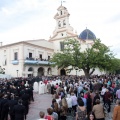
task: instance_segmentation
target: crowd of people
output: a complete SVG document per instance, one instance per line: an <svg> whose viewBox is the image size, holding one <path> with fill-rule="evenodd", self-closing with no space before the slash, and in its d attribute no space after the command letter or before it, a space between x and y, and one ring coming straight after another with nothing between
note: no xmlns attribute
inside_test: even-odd
<svg viewBox="0 0 120 120"><path fill-rule="evenodd" d="M0 120L23 120L27 119L27 115L29 111L29 105L31 101L34 101L33 94L33 85L34 81L33 80L29 80L29 84L27 80L28 79L19 78L15 79L17 78L12 78L11 80L3 79L0 80Z"/></svg>
<svg viewBox="0 0 120 120"><path fill-rule="evenodd" d="M34 92L38 93L39 94L45 94L43 93L51 94L52 98L52 102L49 108L46 109L47 115L44 111L40 111L39 116L40 116L40 120L67 120L67 116L70 115L76 120L105 120L105 118L108 114L109 119L118 120L119 120L120 116L120 85L120 80L119 75L103 75L99 76L98 75L94 76L90 77L92 78L87 79L83 76L53 76L49 77L45 76L39 77L24 78L26 79L20 78L13 78L10 80L0 80L0 120L8 120L9 117L10 119L11 120L23 120L27 119L27 115L29 111L29 104L34 101ZM112 104L115 103L113 112L111 115L111 104Z"/></svg>
<svg viewBox="0 0 120 120"><path fill-rule="evenodd" d="M50 108L47 109L47 116L42 110L40 113L40 118L44 119L53 120L67 120L67 115L69 114L73 115L73 120L75 117L75 120L105 120L106 115L109 119L118 120L119 120L120 116L120 90L120 85L119 87L120 80L118 75L104 75L102 76L93 76L89 79L85 79L84 77L66 76L62 77L63 76L54 77L56 78L48 80L42 83L43 84L45 84L48 93L52 94L53 99L51 104ZM114 103L115 105L113 113L111 113L111 104L113 104ZM59 84L55 81L61 81Z"/></svg>

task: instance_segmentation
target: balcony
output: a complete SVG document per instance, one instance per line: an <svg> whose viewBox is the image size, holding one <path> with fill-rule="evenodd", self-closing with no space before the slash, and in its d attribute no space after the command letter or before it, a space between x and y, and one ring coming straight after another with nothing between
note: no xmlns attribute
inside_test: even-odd
<svg viewBox="0 0 120 120"><path fill-rule="evenodd" d="M38 59L30 58L26 58L24 62L26 65L49 65L54 64L48 61L50 60L42 59L43 60Z"/></svg>
<svg viewBox="0 0 120 120"><path fill-rule="evenodd" d="M12 64L14 65L18 65L19 63L19 61L17 60L12 60Z"/></svg>

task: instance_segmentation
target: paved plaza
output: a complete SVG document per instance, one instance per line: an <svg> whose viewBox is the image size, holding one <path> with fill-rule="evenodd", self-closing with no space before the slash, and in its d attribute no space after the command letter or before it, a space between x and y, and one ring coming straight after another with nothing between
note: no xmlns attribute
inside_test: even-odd
<svg viewBox="0 0 120 120"><path fill-rule="evenodd" d="M40 111L44 111L46 114L47 108L49 108L51 106L52 100L52 95L48 94L39 95L39 94L34 93L34 102L31 102L29 109L29 112L27 116L27 120L35 120L39 119L39 113ZM69 120L73 120L75 119L71 116L68 116L68 118ZM113 119L107 118L105 119L107 120L111 120ZM114 106L115 105L112 105L112 111Z"/></svg>
<svg viewBox="0 0 120 120"><path fill-rule="evenodd" d="M27 120L35 120L39 119L39 113L40 111L44 111L46 113L48 107L50 107L52 102L52 96L48 94L39 95L39 94L34 93L34 102L31 102L29 109L29 112L27 116Z"/></svg>

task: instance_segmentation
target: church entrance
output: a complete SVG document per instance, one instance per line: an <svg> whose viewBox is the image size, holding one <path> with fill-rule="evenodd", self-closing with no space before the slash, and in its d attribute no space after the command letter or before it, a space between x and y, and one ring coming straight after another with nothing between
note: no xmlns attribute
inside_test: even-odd
<svg viewBox="0 0 120 120"><path fill-rule="evenodd" d="M28 70L28 77L32 77L33 75L33 68L31 66Z"/></svg>
<svg viewBox="0 0 120 120"><path fill-rule="evenodd" d="M39 69L38 67L38 76L43 76L44 74L44 68L40 67Z"/></svg>
<svg viewBox="0 0 120 120"><path fill-rule="evenodd" d="M65 69L61 69L60 71L60 75L66 75L66 73Z"/></svg>
<svg viewBox="0 0 120 120"><path fill-rule="evenodd" d="M48 75L52 75L52 69L50 68L48 68L47 73Z"/></svg>

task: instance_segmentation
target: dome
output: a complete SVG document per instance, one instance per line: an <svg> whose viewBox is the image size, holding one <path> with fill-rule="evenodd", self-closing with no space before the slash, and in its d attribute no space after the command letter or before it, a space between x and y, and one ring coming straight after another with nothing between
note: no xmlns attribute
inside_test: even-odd
<svg viewBox="0 0 120 120"><path fill-rule="evenodd" d="M97 38L96 37L94 33L88 29L86 29L80 33L79 38L83 40L89 39L93 40Z"/></svg>

